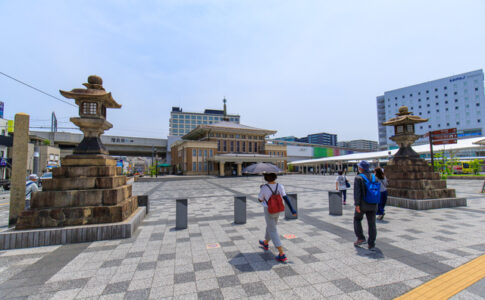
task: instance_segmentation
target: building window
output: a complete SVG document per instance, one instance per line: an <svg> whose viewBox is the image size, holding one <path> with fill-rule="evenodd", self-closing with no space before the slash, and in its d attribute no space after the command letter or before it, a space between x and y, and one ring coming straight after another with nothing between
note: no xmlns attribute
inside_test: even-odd
<svg viewBox="0 0 485 300"><path fill-rule="evenodd" d="M449 95L446 93L443 95L446 97Z"/></svg>
<svg viewBox="0 0 485 300"><path fill-rule="evenodd" d="M439 113L439 109L438 109L435 111Z"/></svg>
<svg viewBox="0 0 485 300"><path fill-rule="evenodd" d="M254 152L257 153L258 151L258 145L255 141L254 146Z"/></svg>
<svg viewBox="0 0 485 300"><path fill-rule="evenodd" d="M460 122L456 122L456 125L460 125Z"/></svg>
<svg viewBox="0 0 485 300"><path fill-rule="evenodd" d="M429 97L426 97L426 100L429 100Z"/></svg>
<svg viewBox="0 0 485 300"><path fill-rule="evenodd" d="M430 107L430 104L427 104L427 107Z"/></svg>
<svg viewBox="0 0 485 300"><path fill-rule="evenodd" d="M429 92L429 90L426 90L426 94L430 93Z"/></svg>
<svg viewBox="0 0 485 300"><path fill-rule="evenodd" d="M221 143L220 142L222 141L218 140L217 143L217 148L220 153L221 150Z"/></svg>
<svg viewBox="0 0 485 300"><path fill-rule="evenodd" d="M417 107L420 109L423 107L420 105Z"/></svg>
<svg viewBox="0 0 485 300"><path fill-rule="evenodd" d="M405 97L405 95L402 95L403 100Z"/></svg>
<svg viewBox="0 0 485 300"><path fill-rule="evenodd" d="M236 144L236 152L238 152L239 154L240 150L240 141L237 141Z"/></svg>
<svg viewBox="0 0 485 300"><path fill-rule="evenodd" d="M439 125L438 123L438 127L441 127L440 123Z"/></svg>
<svg viewBox="0 0 485 300"><path fill-rule="evenodd" d="M192 153L193 151L192 156L195 156L193 157L197 156L197 151L198 150L194 149L193 149Z"/></svg>
<svg viewBox="0 0 485 300"><path fill-rule="evenodd" d="M212 157L213 155L213 151L211 148L209 151L209 156Z"/></svg>
<svg viewBox="0 0 485 300"><path fill-rule="evenodd" d="M204 152L204 156L207 157L207 149L205 149Z"/></svg>
<svg viewBox="0 0 485 300"><path fill-rule="evenodd" d="M454 95L457 95L457 92L455 90Z"/></svg>
<svg viewBox="0 0 485 300"><path fill-rule="evenodd" d="M439 90L436 88L433 90L436 92Z"/></svg>
<svg viewBox="0 0 485 300"><path fill-rule="evenodd" d="M225 139L223 142L223 152L227 152L227 142Z"/></svg>
<svg viewBox="0 0 485 300"><path fill-rule="evenodd" d="M413 97L413 94L412 93L408 96Z"/></svg>
<svg viewBox="0 0 485 300"><path fill-rule="evenodd" d="M475 91L478 91L478 87L475 87Z"/></svg>
<svg viewBox="0 0 485 300"><path fill-rule="evenodd" d="M479 119L476 121L479 123L482 121Z"/></svg>
<svg viewBox="0 0 485 300"><path fill-rule="evenodd" d="M421 99L418 99L418 102L421 102Z"/></svg>
<svg viewBox="0 0 485 300"><path fill-rule="evenodd" d="M199 162L198 165L198 170L199 172L202 171L202 162Z"/></svg>
<svg viewBox="0 0 485 300"><path fill-rule="evenodd" d="M199 153L199 157L202 157L202 150L200 148Z"/></svg>
<svg viewBox="0 0 485 300"><path fill-rule="evenodd" d="M447 90L447 86L444 86L444 90Z"/></svg>
<svg viewBox="0 0 485 300"><path fill-rule="evenodd" d="M438 99L438 95L435 95L435 99Z"/></svg>
<svg viewBox="0 0 485 300"><path fill-rule="evenodd" d="M192 165L192 171L196 171L197 164L195 163L197 162L193 162Z"/></svg>
<svg viewBox="0 0 485 300"><path fill-rule="evenodd" d="M439 105L439 102L436 102L435 105Z"/></svg>
<svg viewBox="0 0 485 300"><path fill-rule="evenodd" d="M230 141L230 152L234 152L234 141Z"/></svg>
<svg viewBox="0 0 485 300"><path fill-rule="evenodd" d="M248 152L252 152L252 142L249 142L248 147Z"/></svg>
<svg viewBox="0 0 485 300"><path fill-rule="evenodd" d="M480 103L476 103L477 108L479 105L480 107Z"/></svg>
<svg viewBox="0 0 485 300"><path fill-rule="evenodd" d="M96 115L97 113L97 103L93 102L83 102L82 105L82 112L83 114L92 115Z"/></svg>
<svg viewBox="0 0 485 300"><path fill-rule="evenodd" d="M445 104L448 104L448 101L445 101Z"/></svg>
<svg viewBox="0 0 485 300"><path fill-rule="evenodd" d="M460 108L457 106L456 105L455 110L458 110Z"/></svg>

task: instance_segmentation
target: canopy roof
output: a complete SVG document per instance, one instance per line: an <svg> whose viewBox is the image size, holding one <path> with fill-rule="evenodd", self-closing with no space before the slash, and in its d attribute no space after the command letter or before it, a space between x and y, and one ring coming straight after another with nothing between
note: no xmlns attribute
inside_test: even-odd
<svg viewBox="0 0 485 300"><path fill-rule="evenodd" d="M199 125L194 129L182 137L182 139L187 140L192 140L201 138L205 136L205 134L211 131L222 132L234 133L247 134L255 134L268 135L275 134L277 131L272 130L257 128L241 124L225 121L215 123L211 124L205 124Z"/></svg>
<svg viewBox="0 0 485 300"><path fill-rule="evenodd" d="M314 159L294 161L288 164L295 165L309 165L322 163L335 162L354 162L363 160L388 159L390 151L392 156L400 149L389 150L363 153L357 153L346 155ZM457 144L439 145L432 146L435 152L444 150L451 151L455 151L469 149L478 149L484 146L476 143L480 141L485 142L485 140L482 136L477 138L462 139L457 141ZM429 144L423 144L425 145L412 146L413 150L420 154L426 154L430 152L430 148Z"/></svg>

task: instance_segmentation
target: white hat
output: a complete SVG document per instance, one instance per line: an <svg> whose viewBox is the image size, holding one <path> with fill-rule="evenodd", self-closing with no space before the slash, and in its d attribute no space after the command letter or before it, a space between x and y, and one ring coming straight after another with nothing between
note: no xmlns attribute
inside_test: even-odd
<svg viewBox="0 0 485 300"><path fill-rule="evenodd" d="M29 177L30 180L37 180L38 178L39 177L35 174L30 174Z"/></svg>

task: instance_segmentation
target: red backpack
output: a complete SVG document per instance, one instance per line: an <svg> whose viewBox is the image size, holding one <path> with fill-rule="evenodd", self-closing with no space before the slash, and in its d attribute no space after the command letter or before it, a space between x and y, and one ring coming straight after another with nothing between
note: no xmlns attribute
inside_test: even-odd
<svg viewBox="0 0 485 300"><path fill-rule="evenodd" d="M276 186L275 191L272 190L270 186L267 184L265 185L269 188L272 193L271 197L266 201L268 208L268 212L271 214L282 212L286 209L285 208L281 195L278 194L278 184L276 184Z"/></svg>

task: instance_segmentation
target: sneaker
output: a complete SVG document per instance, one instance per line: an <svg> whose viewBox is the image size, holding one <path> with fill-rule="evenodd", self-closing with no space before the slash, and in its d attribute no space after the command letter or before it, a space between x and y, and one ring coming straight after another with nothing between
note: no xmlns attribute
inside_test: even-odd
<svg viewBox="0 0 485 300"><path fill-rule="evenodd" d="M384 216L385 215L378 215L377 218L379 220L383 220Z"/></svg>
<svg viewBox="0 0 485 300"><path fill-rule="evenodd" d="M358 241L354 242L354 246L360 246L364 244L366 244L366 240L356 240Z"/></svg>
<svg viewBox="0 0 485 300"><path fill-rule="evenodd" d="M287 260L287 258L285 254L281 254L283 255L279 255L275 257L276 260L282 262L288 261Z"/></svg>
<svg viewBox="0 0 485 300"><path fill-rule="evenodd" d="M269 244L265 244L263 240L259 240L259 244L263 247L264 250L269 250Z"/></svg>
<svg viewBox="0 0 485 300"><path fill-rule="evenodd" d="M370 251L374 251L372 252L376 251L376 250L375 246L370 246L369 244L368 249Z"/></svg>

